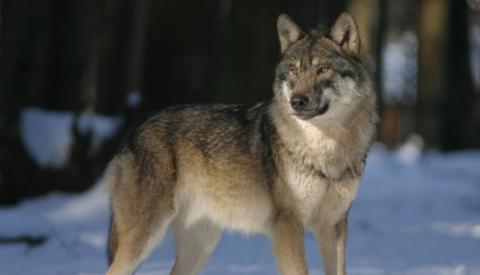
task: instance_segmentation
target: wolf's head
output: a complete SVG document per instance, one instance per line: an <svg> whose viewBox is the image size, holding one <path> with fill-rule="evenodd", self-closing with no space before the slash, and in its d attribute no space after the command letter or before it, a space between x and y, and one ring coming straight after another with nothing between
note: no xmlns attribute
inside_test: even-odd
<svg viewBox="0 0 480 275"><path fill-rule="evenodd" d="M333 123L340 124L364 104L375 104L375 94L372 80L363 61L363 53L358 28L353 17L346 13L342 13L331 30L313 30L307 33L302 30L292 19L285 15L280 15L277 24L282 53L283 57L276 70L276 80L274 86L276 100L288 109L292 115L301 120L310 122L315 125L329 125Z"/></svg>

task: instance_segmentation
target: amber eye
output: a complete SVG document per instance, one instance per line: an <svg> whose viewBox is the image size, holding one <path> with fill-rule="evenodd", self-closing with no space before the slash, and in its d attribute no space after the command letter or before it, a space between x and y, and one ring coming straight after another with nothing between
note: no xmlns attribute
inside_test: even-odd
<svg viewBox="0 0 480 275"><path fill-rule="evenodd" d="M322 73L324 73L328 71L330 69L327 67L321 67L319 71Z"/></svg>
<svg viewBox="0 0 480 275"><path fill-rule="evenodd" d="M298 69L296 68L292 68L291 70L293 74L297 74L298 73Z"/></svg>

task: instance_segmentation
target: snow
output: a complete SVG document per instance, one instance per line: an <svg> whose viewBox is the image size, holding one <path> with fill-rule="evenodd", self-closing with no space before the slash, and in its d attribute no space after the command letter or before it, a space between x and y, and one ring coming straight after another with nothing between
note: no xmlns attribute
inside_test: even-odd
<svg viewBox="0 0 480 275"><path fill-rule="evenodd" d="M100 115L95 115L84 112L79 114L77 121L73 112L65 112L46 110L39 108L32 107L23 109L20 115L20 129L21 137L26 149L39 166L53 168L61 168L68 162L70 155L70 149L74 141L73 132L73 123L76 121L79 130L81 134L92 133L92 144L89 150L89 154L95 154L100 147L101 143L113 136L116 130L120 128L123 123L123 118L119 117L111 117Z"/></svg>
<svg viewBox="0 0 480 275"><path fill-rule="evenodd" d="M349 216L349 240L347 250L347 274L368 275L396 274L421 275L471 275L480 274L480 151L461 151L447 154L432 150L420 155L414 144L420 144L417 138L412 138L409 143L394 151L389 151L378 145L374 146L369 155L364 177ZM45 236L49 238L42 244L30 246L24 243L0 244L0 275L35 274L104 274L108 269L105 251L107 238L109 216L108 199L103 183L99 181L89 192L77 195L57 193L25 201L18 206L0 209L0 237L31 236ZM271 241L263 236L246 237L233 233L226 233L201 274L278 274L274 257L270 251ZM172 236L168 234L163 242L141 266L136 273L140 275L159 274L169 274L175 258ZM323 274L320 257L312 233L306 233L305 238L310 274Z"/></svg>
<svg viewBox="0 0 480 275"><path fill-rule="evenodd" d="M63 113L52 111L47 111L36 108L26 108L21 112L20 119L20 130L22 139L26 149L37 163L43 167L60 168L69 160L69 149L73 141L70 130L73 119L73 113Z"/></svg>
<svg viewBox="0 0 480 275"><path fill-rule="evenodd" d="M140 91L138 90L134 90L127 94L125 101L127 106L134 108L138 107L141 103L142 99L142 95Z"/></svg>
<svg viewBox="0 0 480 275"><path fill-rule="evenodd" d="M100 147L103 142L108 139L113 137L116 132L124 123L124 120L121 116L115 117L101 115L84 112L80 114L78 119L77 124L79 130L81 134L86 134L90 132L92 135L92 143L88 153L92 154L96 154Z"/></svg>

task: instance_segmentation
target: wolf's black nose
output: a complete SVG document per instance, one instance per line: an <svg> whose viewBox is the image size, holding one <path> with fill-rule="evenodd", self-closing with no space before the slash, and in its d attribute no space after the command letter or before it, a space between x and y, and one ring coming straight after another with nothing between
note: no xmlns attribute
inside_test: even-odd
<svg viewBox="0 0 480 275"><path fill-rule="evenodd" d="M309 101L308 97L307 97L303 95L293 95L291 99L291 104L292 108L296 111L301 111L305 108Z"/></svg>

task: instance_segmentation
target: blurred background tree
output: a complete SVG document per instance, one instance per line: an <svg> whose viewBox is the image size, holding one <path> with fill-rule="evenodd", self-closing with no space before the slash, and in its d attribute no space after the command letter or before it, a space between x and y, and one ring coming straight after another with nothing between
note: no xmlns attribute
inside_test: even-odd
<svg viewBox="0 0 480 275"><path fill-rule="evenodd" d="M389 148L395 148L415 134L423 139L427 147L437 147L445 151L480 147L480 94L479 90L480 62L480 0L409 0L405 1L383 0L265 0L154 1L142 0L0 0L0 204L12 204L24 197L35 196L52 190L81 191L88 189L98 180L106 164L120 146L122 138L140 114L174 104L195 103L251 103L271 98L275 65L280 57L275 19L282 13L290 15L305 29L332 25L341 12L348 11L356 18L367 55L367 64L376 78L381 118L378 140ZM25 110L33 107L62 114L71 113L74 118L70 131L72 138L67 161L59 167L44 166L36 161L27 147L21 129ZM121 118L123 123L93 154L90 150L95 132L81 130L80 123L84 114Z"/></svg>

